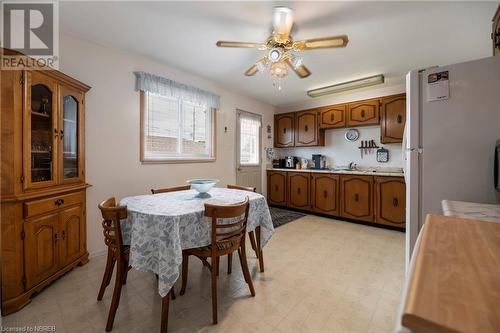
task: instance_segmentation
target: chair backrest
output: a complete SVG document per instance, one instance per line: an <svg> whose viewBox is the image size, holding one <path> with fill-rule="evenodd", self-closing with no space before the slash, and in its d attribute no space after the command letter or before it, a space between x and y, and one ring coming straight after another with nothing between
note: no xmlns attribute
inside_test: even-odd
<svg viewBox="0 0 500 333"><path fill-rule="evenodd" d="M127 218L127 206L117 206L115 198L111 197L104 201L99 204L98 206L101 212L103 220L102 224L105 244L113 249L120 249L123 244L122 239L120 221Z"/></svg>
<svg viewBox="0 0 500 333"><path fill-rule="evenodd" d="M177 186L173 187L156 189L151 189L152 194L164 193L171 192L179 191L188 190L191 188L191 185L180 185L182 186Z"/></svg>
<svg viewBox="0 0 500 333"><path fill-rule="evenodd" d="M212 222L211 238L212 242L212 252L227 253L232 252L239 247L240 243L245 241L246 230L249 208L249 198L247 196L245 201L241 203L233 205L223 205L205 204L205 210L204 215L211 218ZM229 223L223 223L229 221Z"/></svg>
<svg viewBox="0 0 500 333"><path fill-rule="evenodd" d="M237 185L228 184L227 187L229 189L235 189L247 191L254 192L256 192L256 188L254 187L249 187Z"/></svg>

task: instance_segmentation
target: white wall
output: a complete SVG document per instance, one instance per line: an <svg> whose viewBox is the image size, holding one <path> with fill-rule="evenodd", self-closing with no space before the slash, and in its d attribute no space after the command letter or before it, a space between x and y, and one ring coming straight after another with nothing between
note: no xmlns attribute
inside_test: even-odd
<svg viewBox="0 0 500 333"><path fill-rule="evenodd" d="M274 106L234 93L208 80L172 68L145 57L106 47L63 34L60 40L60 70L92 87L86 97L86 181L93 186L87 190L87 246L90 253L95 254L104 250L98 203L110 196L115 196L119 199L128 196L149 193L151 188L183 184L186 179L198 177L220 178L220 186L235 182L235 140L236 108L263 115L263 147L272 147L272 140L268 140L265 127L273 121ZM135 78L132 71L146 71L213 92L221 96L221 107L217 114L217 161L210 163L174 164L141 164L139 159L140 125L139 93L134 91ZM263 189L265 189L265 171L263 170ZM265 153L261 154L265 162ZM226 125L228 132L224 132Z"/></svg>
<svg viewBox="0 0 500 333"><path fill-rule="evenodd" d="M380 126L368 126L366 127L356 127L360 133L360 138L355 142L350 142L345 139L344 136L347 129L331 129L325 131L325 147L282 148L276 150L280 157L288 155L311 159L311 154L321 154L325 155L330 165L340 166L346 165L350 162L356 163L360 166L371 167L375 166L380 167L402 167L402 151L400 143L380 145ZM398 85L380 88L370 88L350 94L341 94L331 97L324 97L310 100L303 103L278 109L279 113L289 112L329 105L338 104L384 96L396 94L405 92L405 87L403 83ZM376 158L375 149L372 150L372 154L365 155L361 158L359 148L360 140L373 140L380 146L384 147L389 150L389 163L377 163Z"/></svg>

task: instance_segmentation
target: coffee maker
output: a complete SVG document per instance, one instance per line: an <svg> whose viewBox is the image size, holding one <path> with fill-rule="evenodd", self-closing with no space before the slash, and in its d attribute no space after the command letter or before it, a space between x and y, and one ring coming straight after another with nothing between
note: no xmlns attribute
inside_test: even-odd
<svg viewBox="0 0 500 333"><path fill-rule="evenodd" d="M314 165L314 169L325 169L326 167L326 157L320 154L314 154L313 153L312 158Z"/></svg>
<svg viewBox="0 0 500 333"><path fill-rule="evenodd" d="M294 169L297 162L298 162L298 158L293 156L286 156L285 159L285 166L283 167L290 169Z"/></svg>

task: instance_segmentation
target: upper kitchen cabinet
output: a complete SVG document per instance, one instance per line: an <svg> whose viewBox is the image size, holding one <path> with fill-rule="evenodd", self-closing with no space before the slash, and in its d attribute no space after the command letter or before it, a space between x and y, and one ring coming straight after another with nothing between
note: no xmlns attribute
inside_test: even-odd
<svg viewBox="0 0 500 333"><path fill-rule="evenodd" d="M406 118L406 94L402 94L398 95L381 98L381 106L380 110L381 114L381 143L395 143L402 142L404 129Z"/></svg>
<svg viewBox="0 0 500 333"><path fill-rule="evenodd" d="M493 19L492 32L491 39L492 37L493 47L493 55L495 56L499 56L500 54L500 4L497 9L496 13Z"/></svg>
<svg viewBox="0 0 500 333"><path fill-rule="evenodd" d="M346 111L347 107L346 103L341 105L335 105L324 107L320 109L320 119L319 121L321 129L341 128L346 126Z"/></svg>
<svg viewBox="0 0 500 333"><path fill-rule="evenodd" d="M324 146L324 132L320 130L318 120L318 109L314 109L310 110L302 111L295 113L295 147L318 146Z"/></svg>
<svg viewBox="0 0 500 333"><path fill-rule="evenodd" d="M294 147L294 129L295 117L294 113L287 113L285 114L278 114L274 116L275 127L274 146L277 147Z"/></svg>
<svg viewBox="0 0 500 333"><path fill-rule="evenodd" d="M347 126L351 127L356 126L375 125L379 124L379 111L380 103L379 99L372 99L353 103L349 103L347 113Z"/></svg>

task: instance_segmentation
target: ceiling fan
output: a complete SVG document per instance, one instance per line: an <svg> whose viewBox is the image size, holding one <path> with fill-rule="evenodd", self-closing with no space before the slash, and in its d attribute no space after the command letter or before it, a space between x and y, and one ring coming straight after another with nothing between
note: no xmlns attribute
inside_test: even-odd
<svg viewBox="0 0 500 333"><path fill-rule="evenodd" d="M240 48L253 48L268 52L263 56L245 72L245 76L252 76L259 72L265 72L267 69L273 78L273 85L281 91L281 79L288 74L287 67L294 71L301 78L307 78L311 73L307 67L302 62L302 58L296 55L295 52L326 48L334 48L345 47L348 42L348 37L343 35L294 41L290 35L293 24L293 10L287 7L274 7L273 12L273 31L271 36L269 36L265 43L240 42L228 41L219 41L215 44L219 47Z"/></svg>

